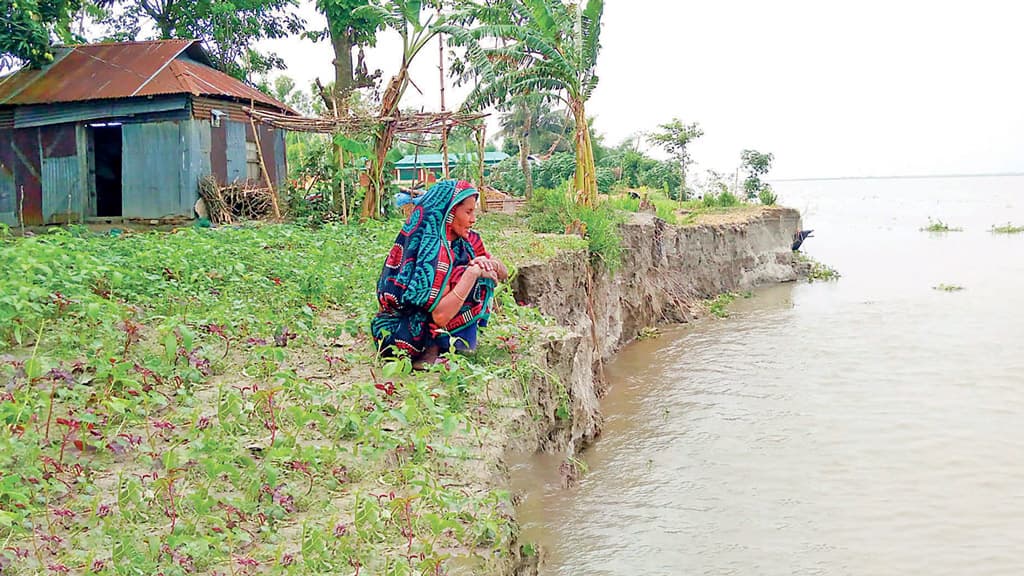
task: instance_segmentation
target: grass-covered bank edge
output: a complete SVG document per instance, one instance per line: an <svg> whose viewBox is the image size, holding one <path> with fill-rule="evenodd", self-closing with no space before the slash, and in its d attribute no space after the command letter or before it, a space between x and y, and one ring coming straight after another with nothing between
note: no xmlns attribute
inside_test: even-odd
<svg viewBox="0 0 1024 576"><path fill-rule="evenodd" d="M373 289L380 263L401 223L393 222L355 227L329 226L317 230L290 225L178 230L172 233L94 235L79 227L17 240L4 233L0 246L0 422L5 432L0 441L0 563L5 573L185 574L444 573L504 571L515 536L508 493L488 488L498 444L530 415L528 385L536 370L529 353L550 328L550 321L514 302L506 286L499 294L499 308L474 357L453 357L429 374L412 373L408 361L380 361L363 330L375 309ZM517 228L514 219L497 216L480 222L489 249L513 266L584 246L577 236L540 237Z"/></svg>

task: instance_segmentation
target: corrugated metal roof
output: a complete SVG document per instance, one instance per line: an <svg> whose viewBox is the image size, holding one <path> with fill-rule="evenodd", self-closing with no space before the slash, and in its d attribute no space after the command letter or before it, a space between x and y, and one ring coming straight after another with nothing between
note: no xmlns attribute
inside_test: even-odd
<svg viewBox="0 0 1024 576"><path fill-rule="evenodd" d="M253 88L207 65L209 61L199 42L194 40L161 40L155 41L81 45L58 48L55 62L41 70L24 69L0 80L0 105L19 105L68 102L185 93L196 95L224 96L256 101L287 112L293 112L290 108ZM189 58L181 57L186 51Z"/></svg>
<svg viewBox="0 0 1024 576"><path fill-rule="evenodd" d="M395 168L424 167L437 167L442 166L443 154L421 154L419 155L407 155L395 163ZM484 152L484 162L487 164L496 163L509 157L505 152L496 151ZM475 153L457 154L459 153L448 153L449 165L455 165L460 161L460 157L463 156L468 160L475 161L477 157Z"/></svg>

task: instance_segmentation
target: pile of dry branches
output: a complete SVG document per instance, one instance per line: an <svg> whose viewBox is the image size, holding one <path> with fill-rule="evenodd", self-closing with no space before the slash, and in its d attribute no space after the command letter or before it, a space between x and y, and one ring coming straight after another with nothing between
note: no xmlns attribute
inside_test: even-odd
<svg viewBox="0 0 1024 576"><path fill-rule="evenodd" d="M207 176L201 180L199 189L200 195L206 205L210 220L216 224L230 224L238 221L253 220L267 220L274 217L274 191L254 181L240 182L221 187L213 176Z"/></svg>
<svg viewBox="0 0 1024 576"><path fill-rule="evenodd" d="M389 123L393 128L394 132L402 134L436 134L463 124L470 124L488 115L479 113L465 113L453 112L401 114L397 116L374 117L353 115L341 118L325 117L302 117L252 108L244 109L253 119L273 127L292 131L330 133L340 132L349 133L369 132L380 123Z"/></svg>

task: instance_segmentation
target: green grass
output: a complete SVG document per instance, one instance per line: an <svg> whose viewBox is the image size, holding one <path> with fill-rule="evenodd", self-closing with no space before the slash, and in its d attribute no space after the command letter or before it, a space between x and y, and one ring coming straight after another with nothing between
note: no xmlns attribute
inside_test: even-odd
<svg viewBox="0 0 1024 576"><path fill-rule="evenodd" d="M619 228L625 217L622 212L606 201L595 207L578 206L566 191L567 184L553 190L540 188L535 190L531 199L526 206L525 220L530 229L538 233L555 234L574 232L584 237L592 262L601 264L613 271L620 266L622 249Z"/></svg>
<svg viewBox="0 0 1024 576"><path fill-rule="evenodd" d="M5 574L76 573L117 574L325 574L362 572L380 574L431 573L453 555L484 573L514 537L507 492L461 488L474 480L480 446L497 440L510 400L527 410L529 361L522 355L538 340L545 321L533 309L516 306L506 284L498 293L499 308L474 357L454 357L430 373L413 373L408 359L380 361L364 331L375 309L375 281L400 221L346 227L329 224L315 230L288 224L100 235L75 228L20 239L0 232L0 439L0 566ZM560 247L582 245L579 239L538 240L511 222L488 216L480 221L489 250L511 264L549 256Z"/></svg>
<svg viewBox="0 0 1024 576"><path fill-rule="evenodd" d="M950 232L958 232L962 231L962 228L956 227L952 227L939 219L933 220L929 217L929 222L927 226L920 228L921 231L941 233Z"/></svg>
<svg viewBox="0 0 1024 576"><path fill-rule="evenodd" d="M476 229L482 235L490 250L500 257L507 264L516 266L526 263L549 259L561 252L587 249L587 241L579 236L562 234L539 236L527 229L521 219L517 216L506 214L486 214L477 221ZM490 244L500 247L500 252L494 252Z"/></svg>
<svg viewBox="0 0 1024 576"><path fill-rule="evenodd" d="M1013 234L1024 233L1024 226L1015 226L1010 223L1005 224L1007 225L999 226L993 226L990 230L991 232L999 234Z"/></svg>

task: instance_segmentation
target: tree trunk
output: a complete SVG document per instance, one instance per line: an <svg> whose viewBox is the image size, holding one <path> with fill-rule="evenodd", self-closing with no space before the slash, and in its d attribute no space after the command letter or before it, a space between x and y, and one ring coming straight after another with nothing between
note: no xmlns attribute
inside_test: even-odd
<svg viewBox="0 0 1024 576"><path fill-rule="evenodd" d="M331 40L335 55L333 63L335 71L335 78L334 95L338 100L337 104L339 113L347 114L348 108L348 98L354 86L352 59L352 50L353 46L349 34L344 30L338 31L331 29Z"/></svg>
<svg viewBox="0 0 1024 576"><path fill-rule="evenodd" d="M331 40L335 55L333 63L335 70L335 81L332 95L333 103L330 107L336 117L347 116L349 97L353 88L352 43L349 34L344 30L338 31L331 29ZM334 211L345 216L347 211L344 184L344 150L336 143L332 143L333 158L336 162L336 172L338 176L335 180L335 188L332 192ZM347 216L342 219L347 222Z"/></svg>
<svg viewBox="0 0 1024 576"><path fill-rule="evenodd" d="M685 162L680 162L680 173L681 179L680 188L677 200L682 201L687 200L688 196L686 186L686 167Z"/></svg>
<svg viewBox="0 0 1024 576"><path fill-rule="evenodd" d="M525 195L527 199L532 198L533 187L532 172L529 162L528 157L530 153L530 145L529 138L532 127L532 111L525 98L521 98L518 104L521 108L523 116L523 122L519 134L519 159L520 167L524 177L525 183Z"/></svg>
<svg viewBox="0 0 1024 576"><path fill-rule="evenodd" d="M592 144L583 101L571 100L570 106L575 118L576 128L575 142L576 146L576 171L573 182L574 190L577 204L593 207L596 203L597 190L596 173Z"/></svg>

